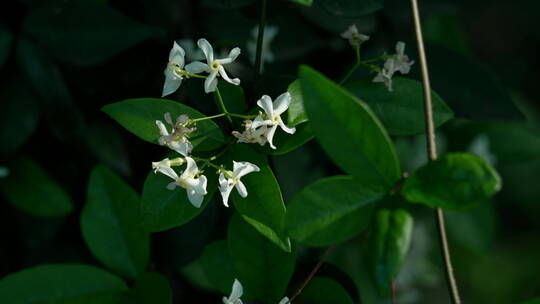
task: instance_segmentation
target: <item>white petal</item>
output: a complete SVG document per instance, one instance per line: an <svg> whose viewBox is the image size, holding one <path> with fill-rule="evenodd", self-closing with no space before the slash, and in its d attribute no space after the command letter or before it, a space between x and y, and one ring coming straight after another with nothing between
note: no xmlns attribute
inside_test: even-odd
<svg viewBox="0 0 540 304"><path fill-rule="evenodd" d="M226 178L223 173L221 173L218 180L219 180L219 190L220 192L225 206L228 207L228 199L232 190L233 187L232 182L229 182L229 179Z"/></svg>
<svg viewBox="0 0 540 304"><path fill-rule="evenodd" d="M243 161L244 162L239 162L233 161L233 176L236 178L240 178L252 172L256 172L261 171L259 167L251 163Z"/></svg>
<svg viewBox="0 0 540 304"><path fill-rule="evenodd" d="M156 124L159 129L160 135L164 136L168 136L169 134L165 126L161 121L157 120L156 119Z"/></svg>
<svg viewBox="0 0 540 304"><path fill-rule="evenodd" d="M201 49L205 55L208 64L209 64L214 61L214 54L213 49L209 42L205 39L203 38L198 40L197 44Z"/></svg>
<svg viewBox="0 0 540 304"><path fill-rule="evenodd" d="M237 181L237 183L235 185L236 188L241 197L245 198L246 196L247 198L248 193L246 188L242 181Z"/></svg>
<svg viewBox="0 0 540 304"><path fill-rule="evenodd" d="M267 95L263 95L257 102L257 105L263 109L268 116L269 118L273 118L273 106L271 98Z"/></svg>
<svg viewBox="0 0 540 304"><path fill-rule="evenodd" d="M193 206L197 208L200 208L204 199L204 195L197 193L195 190L191 189L186 189L188 199Z"/></svg>
<svg viewBox="0 0 540 304"><path fill-rule="evenodd" d="M260 127L261 126L269 126L273 125L273 122L270 120L265 120L261 118L263 117L257 116L252 123L250 127L250 129L256 129Z"/></svg>
<svg viewBox="0 0 540 304"><path fill-rule="evenodd" d="M277 128L277 125L275 125L268 129L266 136L268 143L269 141L270 146L272 149L276 149L276 147L274 146L272 141L273 139L274 134Z"/></svg>
<svg viewBox="0 0 540 304"><path fill-rule="evenodd" d="M289 134L294 134L296 130L294 127L290 128L284 124L284 123L280 118L279 123L279 125L283 131L284 131Z"/></svg>
<svg viewBox="0 0 540 304"><path fill-rule="evenodd" d="M214 92L215 91L217 86L217 82L218 82L216 77L218 73L217 71L212 71L208 76L206 80L205 79L204 88L206 93Z"/></svg>
<svg viewBox="0 0 540 304"><path fill-rule="evenodd" d="M240 48L236 47L232 49L227 57L223 59L217 59L216 61L220 63L221 64L227 64L232 62L239 56L241 52Z"/></svg>
<svg viewBox="0 0 540 304"><path fill-rule="evenodd" d="M165 76L165 80L163 89L162 93L162 97L169 95L173 93L180 87L182 80L182 78L175 74L171 67L167 66L164 72Z"/></svg>
<svg viewBox="0 0 540 304"><path fill-rule="evenodd" d="M232 291L229 297L230 302L231 301L234 301L241 298L239 297L242 297L243 293L243 288L240 282L236 279L235 279L233 284Z"/></svg>
<svg viewBox="0 0 540 304"><path fill-rule="evenodd" d="M240 83L240 79L236 78L232 79L229 78L223 66L219 66L218 71L222 78L228 82L234 85L239 85Z"/></svg>
<svg viewBox="0 0 540 304"><path fill-rule="evenodd" d="M198 168L195 161L190 157L185 157L186 163L187 161L187 166L186 168L181 175L180 178L185 179L189 178L193 178L198 172Z"/></svg>
<svg viewBox="0 0 540 304"><path fill-rule="evenodd" d="M398 55L403 55L404 53L405 47L405 43L400 41L398 43L397 41L396 47L396 51Z"/></svg>
<svg viewBox="0 0 540 304"><path fill-rule="evenodd" d="M165 187L169 190L173 190L178 186L176 182L172 182L170 183Z"/></svg>
<svg viewBox="0 0 540 304"><path fill-rule="evenodd" d="M285 304L289 303L289 299L288 297L284 297L283 300L282 298L278 304Z"/></svg>
<svg viewBox="0 0 540 304"><path fill-rule="evenodd" d="M183 68L184 64L184 60L185 54L184 50L175 41L169 55L169 62L175 64L176 64L181 68Z"/></svg>
<svg viewBox="0 0 540 304"><path fill-rule="evenodd" d="M186 124L189 120L189 116L186 114L182 114L178 116L176 120L176 124L182 124L182 125Z"/></svg>
<svg viewBox="0 0 540 304"><path fill-rule="evenodd" d="M178 176L176 172L170 167L165 167L161 166L157 168L156 167L156 172L157 171L175 180L179 177Z"/></svg>
<svg viewBox="0 0 540 304"><path fill-rule="evenodd" d="M194 61L185 66L185 70L190 73L195 74L201 73L204 72L210 73L210 67L206 64L202 62L196 61Z"/></svg>
<svg viewBox="0 0 540 304"><path fill-rule="evenodd" d="M273 102L274 114L276 116L280 115L287 110L291 102L291 96L289 92L285 92L276 98L277 99Z"/></svg>
<svg viewBox="0 0 540 304"><path fill-rule="evenodd" d="M183 141L177 142L179 141L169 142L169 147L173 150L177 152L183 156L188 156L191 152L193 148L193 146L190 141L181 142Z"/></svg>
<svg viewBox="0 0 540 304"><path fill-rule="evenodd" d="M183 180L184 183L187 184L187 188L194 191L198 194L203 195L207 194L207 189L206 191L207 184L207 180L206 176L202 175L200 177L196 178L188 178Z"/></svg>

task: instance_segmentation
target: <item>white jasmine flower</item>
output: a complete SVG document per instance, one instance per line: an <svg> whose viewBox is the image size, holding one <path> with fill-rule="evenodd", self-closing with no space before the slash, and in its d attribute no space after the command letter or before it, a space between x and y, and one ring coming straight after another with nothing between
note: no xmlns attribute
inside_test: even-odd
<svg viewBox="0 0 540 304"><path fill-rule="evenodd" d="M261 51L261 67L263 68L265 62L274 62L275 57L273 53L270 48L272 42L280 29L276 26L268 25L264 28L264 32ZM258 26L255 26L251 32L252 39L247 42L247 49L252 63L255 63L256 58L256 54L258 34Z"/></svg>
<svg viewBox="0 0 540 304"><path fill-rule="evenodd" d="M359 33L357 28L355 24L352 24L345 32L341 33L341 37L348 40L351 46L355 47L360 45L362 43L369 40L370 37L366 35Z"/></svg>
<svg viewBox="0 0 540 304"><path fill-rule="evenodd" d="M226 81L234 85L239 85L240 81L238 78L230 79L227 74L223 66L231 63L238 57L241 52L240 48L237 47L231 50L228 56L222 59L215 59L213 48L207 40L203 38L204 39L199 39L197 43L199 47L203 52L206 58L207 63L196 61L191 63L186 66L186 70L191 73L198 73L205 72L209 73L204 86L206 93L215 92L217 85L217 78L218 74Z"/></svg>
<svg viewBox="0 0 540 304"><path fill-rule="evenodd" d="M270 96L264 95L258 100L257 105L263 109L265 113L260 113L255 119L251 125L251 129L256 129L261 126L268 126L266 137L272 149L276 149L272 142L274 134L279 125L283 131L290 134L294 134L296 130L294 127L290 128L285 125L280 116L283 113L287 110L291 102L291 96L289 92L286 92L277 97L273 104Z"/></svg>
<svg viewBox="0 0 540 304"><path fill-rule="evenodd" d="M223 304L242 304L242 300L240 298L243 294L243 288L240 282L236 279L235 279L233 284L231 293L229 297L223 297Z"/></svg>
<svg viewBox="0 0 540 304"><path fill-rule="evenodd" d="M169 54L169 61L164 71L165 76L165 80L162 95L162 97L173 93L180 87L183 77L181 72L184 67L185 59L184 61L185 53L184 51L175 41L171 50Z"/></svg>
<svg viewBox="0 0 540 304"><path fill-rule="evenodd" d="M154 173L160 172L161 173L174 179L175 179L176 174L172 168L170 167L175 166L179 166L181 165L186 161L182 158L177 158L170 160L168 159L170 158L166 158L158 162L152 162L152 168L154 169Z"/></svg>
<svg viewBox="0 0 540 304"><path fill-rule="evenodd" d="M262 146L267 142L266 135L268 131L268 127L264 125L257 128L252 128L252 120L245 120L244 122L245 130L241 133L237 131L233 131L232 134L234 136L238 139L238 143L257 143Z"/></svg>
<svg viewBox="0 0 540 304"><path fill-rule="evenodd" d="M172 120L171 115L168 111L164 116L165 120L172 128L170 135L162 121L156 120L156 125L158 126L160 134L161 135L158 141L160 145L167 145L168 147L186 157L191 152L193 147L191 143L188 139L189 134L197 128L188 128L186 124L190 121L188 115L184 114L180 115L174 124Z"/></svg>
<svg viewBox="0 0 540 304"><path fill-rule="evenodd" d="M405 47L405 43L400 41L401 42L397 42L396 46L395 65L395 70L399 71L403 74L405 74L409 73L410 69L410 68L414 63L414 61L409 61L409 57L408 56L404 54Z"/></svg>
<svg viewBox="0 0 540 304"><path fill-rule="evenodd" d="M205 59L204 53L203 53L201 49L197 48L195 43L193 39L180 39L179 41L178 39L178 43L185 51L187 60L192 61L197 61Z"/></svg>
<svg viewBox="0 0 540 304"><path fill-rule="evenodd" d="M194 160L189 157L185 157L185 161L187 162L187 167L179 177L176 172L165 163L160 162L156 164L155 170L175 180L167 185L167 189L172 190L179 186L186 190L188 198L192 205L199 209L201 205L204 197L207 193L206 189L207 183L207 178L203 175L198 176L199 172L198 168Z"/></svg>
<svg viewBox="0 0 540 304"><path fill-rule="evenodd" d="M245 186L239 179L246 175L253 172L258 172L260 171L259 167L255 165L248 162L239 162L233 161L233 171L225 171L220 173L219 178L219 189L221 193L223 200L224 205L228 208L228 198L234 186L237 190L241 197L245 198L248 194L247 190Z"/></svg>
<svg viewBox="0 0 540 304"><path fill-rule="evenodd" d="M377 74L373 80L373 82L380 82L384 83L387 87L389 91L393 91L392 84L392 77L396 70L395 60L394 58L391 58L387 59L382 70Z"/></svg>
<svg viewBox="0 0 540 304"><path fill-rule="evenodd" d="M288 297L283 297L285 298L282 298L278 304L288 304L290 301Z"/></svg>
<svg viewBox="0 0 540 304"><path fill-rule="evenodd" d="M490 149L489 137L483 134L480 134L473 138L468 148L468 151L481 157L487 161L487 162L493 166L497 164L497 159L496 155L494 155Z"/></svg>

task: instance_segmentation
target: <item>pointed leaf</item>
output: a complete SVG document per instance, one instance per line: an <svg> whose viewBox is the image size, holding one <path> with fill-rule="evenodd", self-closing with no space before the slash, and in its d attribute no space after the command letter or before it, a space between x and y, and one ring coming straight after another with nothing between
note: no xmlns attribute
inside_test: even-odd
<svg viewBox="0 0 540 304"><path fill-rule="evenodd" d="M136 281L134 286L124 298L121 303L130 304L168 304L172 303L172 293L170 284L166 277L157 272L149 272L144 274Z"/></svg>
<svg viewBox="0 0 540 304"><path fill-rule="evenodd" d="M294 302L298 304L326 304L330 303L335 304L353 304L354 302L344 287L334 280L329 278L317 276L313 278Z"/></svg>

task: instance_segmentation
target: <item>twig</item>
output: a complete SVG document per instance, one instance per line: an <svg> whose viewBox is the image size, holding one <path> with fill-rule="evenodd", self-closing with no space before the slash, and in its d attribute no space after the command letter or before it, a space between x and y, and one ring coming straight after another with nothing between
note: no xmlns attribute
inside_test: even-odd
<svg viewBox="0 0 540 304"><path fill-rule="evenodd" d="M392 299L392 304L397 304L397 283L395 279L393 279L392 282L392 295L391 293Z"/></svg>
<svg viewBox="0 0 540 304"><path fill-rule="evenodd" d="M432 107L430 82L422 34L418 5L417 0L411 0L414 22L419 54L420 64L422 73L424 100L426 131L427 150L430 161L436 160L437 156L436 146L435 131ZM440 207L435 210L440 242L441 252L443 256L448 287L449 291L451 295L452 303L457 304L461 303L460 297L456 281L453 272L449 247L446 234L443 211Z"/></svg>

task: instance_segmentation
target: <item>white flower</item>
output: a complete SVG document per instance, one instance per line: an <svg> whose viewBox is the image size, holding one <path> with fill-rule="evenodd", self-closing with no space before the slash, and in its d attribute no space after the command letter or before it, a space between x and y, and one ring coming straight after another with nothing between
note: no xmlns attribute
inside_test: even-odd
<svg viewBox="0 0 540 304"><path fill-rule="evenodd" d="M341 37L345 39L348 39L349 43L354 47L359 45L363 42L368 41L370 37L366 35L362 34L359 33L357 28L355 24L352 24L345 32L341 33Z"/></svg>
<svg viewBox="0 0 540 304"><path fill-rule="evenodd" d="M160 135L161 135L158 141L160 145L167 145L168 147L184 156L188 156L193 147L188 138L189 133L193 132L197 128L189 128L186 126L189 120L189 116L185 114L179 115L175 123L173 123L170 112L164 114L165 121L173 128L170 135L162 121L156 120L156 124L159 129Z"/></svg>
<svg viewBox="0 0 540 304"><path fill-rule="evenodd" d="M278 304L286 304L290 302L289 298L287 297L283 297L285 298L282 298Z"/></svg>
<svg viewBox="0 0 540 304"><path fill-rule="evenodd" d="M270 48L270 45L280 29L277 26L267 25L264 30L261 52L261 67L263 68L265 62L273 62L275 58L273 53ZM256 54L258 34L258 25L252 29L251 33L252 39L247 42L247 49L252 63L255 63L256 58Z"/></svg>
<svg viewBox="0 0 540 304"><path fill-rule="evenodd" d="M480 134L473 138L473 139L469 145L468 150L469 152L477 155L481 157L489 163L490 165L495 166L497 162L497 158L490 149L489 137L483 134Z"/></svg>
<svg viewBox="0 0 540 304"><path fill-rule="evenodd" d="M203 38L204 39L199 39L197 43L199 47L205 55L207 63L204 63L197 61L191 63L186 66L186 70L190 73L198 73L205 72L209 73L204 85L206 94L215 91L217 86L217 78L218 74L226 81L234 85L239 85L240 81L238 78L230 79L227 74L223 66L232 62L238 57L241 51L238 47L232 49L227 57L222 59L215 59L213 48L207 40Z"/></svg>
<svg viewBox="0 0 540 304"><path fill-rule="evenodd" d="M393 91L392 84L392 77L396 70L395 62L395 58L391 58L387 59L382 70L377 74L373 80L373 82L380 82L384 83L387 87L389 91Z"/></svg>
<svg viewBox="0 0 540 304"><path fill-rule="evenodd" d="M185 51L187 60L192 61L197 61L205 59L204 53L203 53L201 49L197 48L195 43L193 39L180 39L179 41L178 39L178 43Z"/></svg>
<svg viewBox="0 0 540 304"><path fill-rule="evenodd" d="M241 133L237 131L233 131L231 134L237 138L239 143L257 143L262 146L267 142L266 135L268 131L268 126L264 125L257 128L256 129L252 128L252 120L245 120L244 122L245 130Z"/></svg>
<svg viewBox="0 0 540 304"><path fill-rule="evenodd" d="M286 92L277 97L273 104L270 96L264 95L258 100L257 105L263 109L265 113L262 113L256 117L251 126L252 129L256 129L261 126L268 126L266 137L272 149L276 149L272 142L274 134L279 125L283 131L290 134L294 134L297 129L287 127L283 122L280 116L283 113L287 110L291 102L291 96L289 92Z"/></svg>
<svg viewBox="0 0 540 304"><path fill-rule="evenodd" d="M229 297L223 297L223 304L242 304L242 300L240 298L243 294L243 288L240 282L236 279L235 279L233 284L231 293Z"/></svg>
<svg viewBox="0 0 540 304"><path fill-rule="evenodd" d="M409 57L408 56L404 54L405 47L405 43L400 41L401 42L397 42L396 46L395 65L395 70L399 71L403 74L405 74L409 73L410 69L410 68L414 63L414 61L409 61Z"/></svg>
<svg viewBox="0 0 540 304"><path fill-rule="evenodd" d="M180 176L169 166L166 162L162 161L158 163L153 163L153 166L156 172L159 172L175 180L167 185L167 189L172 190L179 186L186 190L188 198L192 205L199 209L201 205L204 197L207 193L206 189L207 183L207 178L203 175L197 176L199 173L198 167L193 159L189 157L185 157L185 161L187 162L187 167Z"/></svg>
<svg viewBox="0 0 540 304"><path fill-rule="evenodd" d="M180 87L183 77L183 76L180 72L183 68L185 63L184 56L185 58L185 53L183 49L175 41L171 50L169 54L169 61L164 71L165 76L165 80L162 95L162 97L173 93Z"/></svg>
<svg viewBox="0 0 540 304"><path fill-rule="evenodd" d="M248 194L247 190L245 186L239 179L246 175L253 172L258 172L260 171L259 167L255 165L248 162L239 162L233 161L233 172L229 171L221 172L219 176L219 189L221 193L223 200L224 205L228 208L228 198L234 186L237 190L241 197L245 198Z"/></svg>

